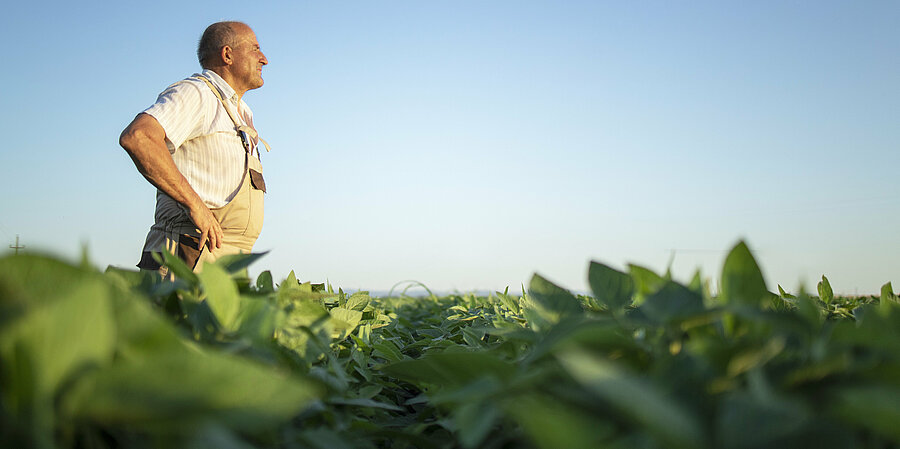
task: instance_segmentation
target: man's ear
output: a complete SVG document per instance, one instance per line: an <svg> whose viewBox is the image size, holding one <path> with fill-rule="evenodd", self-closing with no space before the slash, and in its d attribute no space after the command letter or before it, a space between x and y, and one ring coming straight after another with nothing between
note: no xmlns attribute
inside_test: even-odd
<svg viewBox="0 0 900 449"><path fill-rule="evenodd" d="M233 63L232 56L232 51L231 47L226 45L222 47L220 54L221 61L227 65L231 65Z"/></svg>

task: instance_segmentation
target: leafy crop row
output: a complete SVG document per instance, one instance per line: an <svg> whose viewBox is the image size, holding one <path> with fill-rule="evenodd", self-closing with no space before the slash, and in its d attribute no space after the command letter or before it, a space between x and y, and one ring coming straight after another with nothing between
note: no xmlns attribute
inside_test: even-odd
<svg viewBox="0 0 900 449"><path fill-rule="evenodd" d="M587 270L592 296L575 295L535 274L524 296L508 294L373 298L364 292L348 294L327 286L298 282L293 273L276 287L268 271L251 283L245 270L259 255L235 257L195 275L175 258L165 259L176 280L110 268L105 274L36 255L0 258L0 447L51 447L514 448L589 448L900 447L900 307L889 283L878 297L836 298L824 277L816 297L768 292L757 264L743 243L730 252L722 271L720 294L712 296L698 275L687 286L634 265L625 273L595 262Z"/></svg>

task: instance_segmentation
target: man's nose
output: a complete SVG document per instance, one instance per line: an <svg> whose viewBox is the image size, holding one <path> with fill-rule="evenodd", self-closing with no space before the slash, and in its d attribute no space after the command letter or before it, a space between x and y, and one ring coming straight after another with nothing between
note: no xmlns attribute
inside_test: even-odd
<svg viewBox="0 0 900 449"><path fill-rule="evenodd" d="M268 63L268 61L265 55L261 52L260 53L260 61L263 65L267 65Z"/></svg>

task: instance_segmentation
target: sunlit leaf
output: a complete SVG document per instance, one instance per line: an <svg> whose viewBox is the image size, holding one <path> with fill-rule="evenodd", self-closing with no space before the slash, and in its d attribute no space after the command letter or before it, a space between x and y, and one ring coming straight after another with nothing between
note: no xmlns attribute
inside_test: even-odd
<svg viewBox="0 0 900 449"><path fill-rule="evenodd" d="M740 242L732 249L727 257L723 268L721 289L722 289L721 299L726 302L746 304L759 307L770 294L767 290L762 274L748 247L744 242Z"/></svg>
<svg viewBox="0 0 900 449"><path fill-rule="evenodd" d="M594 297L614 312L620 312L627 305L631 303L635 288L632 278L628 275L597 262L590 262L588 278Z"/></svg>
<svg viewBox="0 0 900 449"><path fill-rule="evenodd" d="M198 275L206 295L206 301L217 320L226 331L235 331L239 325L238 318L241 306L241 299L237 287L232 279L223 268L216 264L206 264Z"/></svg>

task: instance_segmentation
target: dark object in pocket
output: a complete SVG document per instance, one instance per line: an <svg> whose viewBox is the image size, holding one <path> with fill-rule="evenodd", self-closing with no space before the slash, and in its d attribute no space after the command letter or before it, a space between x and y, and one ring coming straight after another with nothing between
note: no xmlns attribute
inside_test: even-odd
<svg viewBox="0 0 900 449"><path fill-rule="evenodd" d="M183 234L181 234L179 240L177 247L177 256L183 261L192 269L195 268L202 251L199 244L199 237ZM137 266L139 269L155 271L160 269L161 265L153 256L155 252L143 252L141 259Z"/></svg>
<svg viewBox="0 0 900 449"><path fill-rule="evenodd" d="M154 271L158 270L162 266L154 259L153 254L155 253L147 251L148 252L142 252L142 256L140 261L136 266L141 269L146 270Z"/></svg>
<svg viewBox="0 0 900 449"><path fill-rule="evenodd" d="M253 169L249 169L251 184L255 189L262 190L265 194L266 188L264 180L262 173L259 172Z"/></svg>
<svg viewBox="0 0 900 449"><path fill-rule="evenodd" d="M199 237L186 234L180 235L177 251L178 257L186 263L189 268L194 269L200 257L202 249L199 244Z"/></svg>

